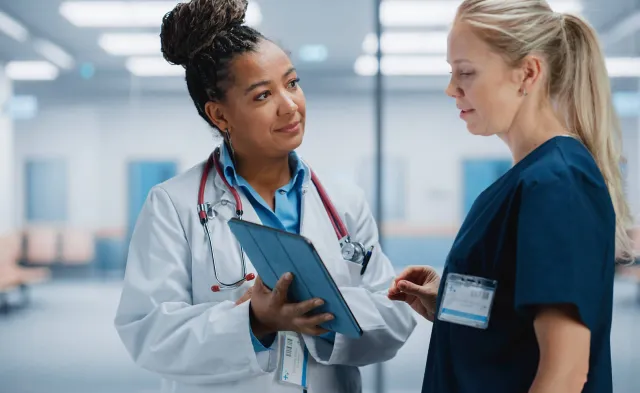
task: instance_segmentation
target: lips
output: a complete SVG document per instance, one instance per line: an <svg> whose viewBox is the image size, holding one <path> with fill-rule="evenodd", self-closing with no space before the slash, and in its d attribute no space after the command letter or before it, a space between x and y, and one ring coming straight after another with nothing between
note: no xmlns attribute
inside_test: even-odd
<svg viewBox="0 0 640 393"><path fill-rule="evenodd" d="M274 131L281 132L290 132L297 131L298 127L299 129L300 121L295 121L283 127L277 129Z"/></svg>
<svg viewBox="0 0 640 393"><path fill-rule="evenodd" d="M475 111L474 109L469 109L465 110L461 109L460 112L460 118L464 119Z"/></svg>

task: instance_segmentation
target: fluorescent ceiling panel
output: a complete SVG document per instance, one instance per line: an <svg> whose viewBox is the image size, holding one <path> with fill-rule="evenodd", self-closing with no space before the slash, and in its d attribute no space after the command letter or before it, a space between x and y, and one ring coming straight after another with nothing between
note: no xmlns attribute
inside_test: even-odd
<svg viewBox="0 0 640 393"><path fill-rule="evenodd" d="M606 66L610 77L640 77L640 57L633 58L631 57L613 57L606 59Z"/></svg>
<svg viewBox="0 0 640 393"><path fill-rule="evenodd" d="M396 56L390 55L382 57L381 70L384 75L401 75L405 76L418 75L431 75L435 76L442 75L449 75L450 71L450 66L446 61L444 56ZM366 55L358 58L354 66L355 72L359 75L368 76L375 75L377 71L377 61L374 56Z"/></svg>
<svg viewBox="0 0 640 393"><path fill-rule="evenodd" d="M451 69L444 56L408 56L388 55L382 57L382 63L381 70L384 75L404 75L445 76L449 75ZM608 71L610 77L640 77L640 57L636 58L607 58L606 63ZM375 75L377 71L377 61L375 57L370 55L363 55L358 58L354 65L354 71L359 75L368 76Z"/></svg>
<svg viewBox="0 0 640 393"><path fill-rule="evenodd" d="M57 78L59 74L58 68L54 65L46 61L15 61L7 63L5 67L5 72L8 78L15 80L20 80L24 81L31 80L35 81L38 80L53 80Z"/></svg>
<svg viewBox="0 0 640 393"><path fill-rule="evenodd" d="M35 51L48 60L59 67L68 70L73 68L75 63L73 57L64 50L58 46L46 40L40 39L33 40L33 44Z"/></svg>
<svg viewBox="0 0 640 393"><path fill-rule="evenodd" d="M3 12L0 11L0 31L14 39L20 42L26 42L29 37L29 33L27 29L20 23Z"/></svg>
<svg viewBox="0 0 640 393"><path fill-rule="evenodd" d="M185 73L184 67L177 65L171 65L161 57L132 57L128 59L127 58L126 67L131 74L141 77L163 77L180 76L184 77Z"/></svg>
<svg viewBox="0 0 640 393"><path fill-rule="evenodd" d="M387 27L428 26L447 26L453 21L458 7L462 2L458 0L437 0L429 1L407 0L386 0L381 3L380 14L380 19L382 24ZM548 2L554 10L558 12L569 12L579 14L582 10L582 5L580 1L576 0L552 0Z"/></svg>
<svg viewBox="0 0 640 393"><path fill-rule="evenodd" d="M159 55L161 52L161 43L159 34L155 33L106 33L101 35L98 41L100 47L104 49L108 53L115 56L150 55Z"/></svg>
<svg viewBox="0 0 640 393"><path fill-rule="evenodd" d="M381 38L383 54L445 54L447 50L447 37L448 33L445 31L433 31L431 32L384 32ZM365 38L362 48L364 53L372 55L376 53L378 46L377 38L374 33L370 33Z"/></svg>
<svg viewBox="0 0 640 393"><path fill-rule="evenodd" d="M164 15L173 9L179 1L172 1L66 1L61 4L59 10L60 14L73 24L79 27L156 27L160 26ZM258 3L250 2L247 10L246 21L247 25L256 26L261 23L262 15Z"/></svg>

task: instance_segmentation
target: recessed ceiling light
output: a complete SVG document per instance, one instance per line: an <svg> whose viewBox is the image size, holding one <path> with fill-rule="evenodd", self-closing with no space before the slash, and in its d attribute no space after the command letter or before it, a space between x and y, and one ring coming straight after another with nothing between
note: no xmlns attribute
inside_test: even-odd
<svg viewBox="0 0 640 393"><path fill-rule="evenodd" d="M52 64L46 61L11 61L5 67L5 72L8 78L14 80L25 81L30 80L34 81L39 80L53 80L57 78L59 74L58 68Z"/></svg>
<svg viewBox="0 0 640 393"><path fill-rule="evenodd" d="M382 74L392 76L433 75L431 76L449 75L450 68L444 57L440 56L401 56L389 55L382 57L381 68ZM377 63L377 59L373 56L365 55L358 58L354 66L354 70L358 75L369 76L376 74L378 68Z"/></svg>
<svg viewBox="0 0 640 393"><path fill-rule="evenodd" d="M378 69L378 64L377 60L374 56L366 55L364 56L359 56L356 61L354 65L354 70L358 75L365 76L371 76L376 74Z"/></svg>
<svg viewBox="0 0 640 393"><path fill-rule="evenodd" d="M80 27L160 27L164 15L173 9L179 1L173 1L64 1L59 8L59 13L73 24ZM246 14L246 24L253 26L259 25L263 19L259 5L254 2L250 2Z"/></svg>
<svg viewBox="0 0 640 393"><path fill-rule="evenodd" d="M100 47L104 49L108 54L119 56L146 55L159 55L161 52L161 44L159 34L155 33L105 33L100 36L98 42Z"/></svg>
<svg viewBox="0 0 640 393"><path fill-rule="evenodd" d="M450 74L451 68L443 56L414 56L386 55L382 57L381 70L384 75L407 75L446 76ZM640 57L636 58L606 58L606 66L610 77L640 77ZM374 75L377 71L377 60L374 56L368 55L363 55L358 58L354 65L354 71L359 75L369 76Z"/></svg>
<svg viewBox="0 0 640 393"><path fill-rule="evenodd" d="M45 58L59 67L68 70L73 68L75 63L74 58L63 49L51 42L46 40L40 39L35 39L33 42L33 46L36 52Z"/></svg>
<svg viewBox="0 0 640 393"><path fill-rule="evenodd" d="M390 32L383 32L381 39L383 54L444 54L447 50L447 39L448 33L445 31L419 32ZM375 34L371 33L366 36L362 46L363 50L367 54L375 54L377 50L378 46L377 38Z"/></svg>
<svg viewBox="0 0 640 393"><path fill-rule="evenodd" d="M608 73L610 77L640 77L640 57L611 57L606 59L606 65Z"/></svg>
<svg viewBox="0 0 640 393"><path fill-rule="evenodd" d="M0 31L16 40L20 42L26 42L29 37L29 33L27 29L20 23L5 13L0 11Z"/></svg>
<svg viewBox="0 0 640 393"><path fill-rule="evenodd" d="M163 57L132 57L126 60L126 67L132 75L143 77L158 77L185 76L185 70L183 66L169 64Z"/></svg>
<svg viewBox="0 0 640 393"><path fill-rule="evenodd" d="M380 14L380 20L383 25L388 27L413 26L447 26L453 21L458 7L462 1L446 0L420 1L412 0L386 0L381 3ZM568 12L578 14L582 12L582 3L577 0L550 0L549 4L556 12Z"/></svg>

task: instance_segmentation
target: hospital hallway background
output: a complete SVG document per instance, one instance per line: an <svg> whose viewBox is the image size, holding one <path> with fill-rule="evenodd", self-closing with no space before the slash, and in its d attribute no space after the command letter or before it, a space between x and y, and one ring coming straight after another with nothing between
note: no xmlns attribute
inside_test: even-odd
<svg viewBox="0 0 640 393"><path fill-rule="evenodd" d="M150 188L203 162L221 139L198 114L186 89L184 68L167 63L162 57L158 34L162 18L179 0L0 0L0 393L157 393L160 377L138 367L124 349L113 323L122 285L129 239ZM410 265L432 265L441 271L456 234L477 196L512 167L511 153L499 138L470 135L454 100L443 93L449 83L451 67L446 63L447 33L460 0L249 0L246 22L288 50L306 98L305 140L297 151L324 183L336 181L353 183L361 189L379 224L384 250L397 270ZM629 231L640 255L640 0L548 0L553 10L581 14L595 27L601 39L616 112L620 119L625 160L621 165L625 193L634 219ZM640 263L617 271L611 338L615 393L640 393ZM431 334L431 324L418 318L419 325L396 357L381 366L362 367L364 393L419 393ZM198 190L193 190L194 215Z"/></svg>

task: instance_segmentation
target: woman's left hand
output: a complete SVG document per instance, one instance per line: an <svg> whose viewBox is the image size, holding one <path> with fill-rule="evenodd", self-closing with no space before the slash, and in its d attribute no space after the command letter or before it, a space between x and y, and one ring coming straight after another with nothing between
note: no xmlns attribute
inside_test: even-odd
<svg viewBox="0 0 640 393"><path fill-rule="evenodd" d="M426 266L413 266L407 268L396 277L389 290L388 297L392 300L405 302L426 319L433 322L435 317L437 298L440 282L440 278L437 272L432 267Z"/></svg>

